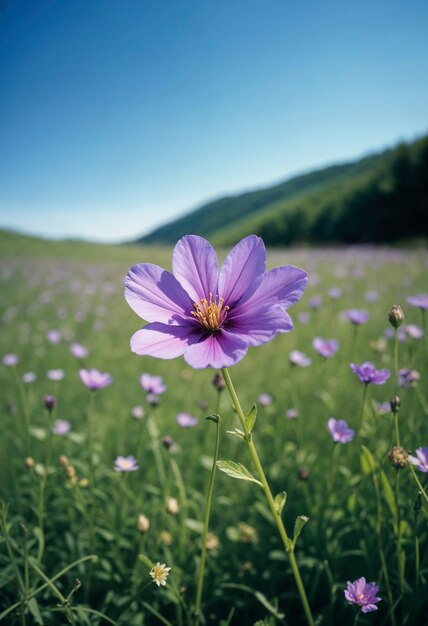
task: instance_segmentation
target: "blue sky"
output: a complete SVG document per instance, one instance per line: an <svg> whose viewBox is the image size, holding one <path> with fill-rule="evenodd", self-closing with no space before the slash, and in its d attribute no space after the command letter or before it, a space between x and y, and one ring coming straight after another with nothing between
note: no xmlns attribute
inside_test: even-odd
<svg viewBox="0 0 428 626"><path fill-rule="evenodd" d="M75 236L108 241L131 239L214 197L264 185L318 166L353 158L428 131L428 2L382 1L196 0L3 0L0 7L0 225L54 237Z"/></svg>

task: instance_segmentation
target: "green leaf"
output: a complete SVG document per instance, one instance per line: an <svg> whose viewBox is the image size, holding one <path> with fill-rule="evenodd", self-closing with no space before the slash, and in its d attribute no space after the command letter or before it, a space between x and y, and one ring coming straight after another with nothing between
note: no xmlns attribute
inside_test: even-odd
<svg viewBox="0 0 428 626"><path fill-rule="evenodd" d="M226 431L226 433L230 435L235 436L238 438L243 439L245 438L245 433L240 430L236 428L232 431Z"/></svg>
<svg viewBox="0 0 428 626"><path fill-rule="evenodd" d="M286 616L284 614L279 612L277 608L268 600L264 594L258 591L255 591L254 594L258 601L273 615L278 619L281 620Z"/></svg>
<svg viewBox="0 0 428 626"><path fill-rule="evenodd" d="M249 471L244 465L230 461L217 461L217 465L218 469L233 478L253 482L261 486L262 486L261 482L256 479Z"/></svg>
<svg viewBox="0 0 428 626"><path fill-rule="evenodd" d="M367 476L373 473L377 469L377 464L371 452L367 447L363 445L361 449L360 463L363 474Z"/></svg>
<svg viewBox="0 0 428 626"><path fill-rule="evenodd" d="M257 416L257 408L256 404L254 404L248 413L245 419L245 426L248 432L251 433L253 429Z"/></svg>
<svg viewBox="0 0 428 626"><path fill-rule="evenodd" d="M284 490L276 495L274 499L276 510L278 511L279 515L281 515L286 502L287 496L287 494Z"/></svg>
<svg viewBox="0 0 428 626"><path fill-rule="evenodd" d="M293 544L294 546L305 524L309 521L309 517L303 515L299 515L296 519L294 527L293 538Z"/></svg>
<svg viewBox="0 0 428 626"><path fill-rule="evenodd" d="M393 490L384 471L381 469L381 480L385 499L394 521L396 524L398 514L394 495Z"/></svg>
<svg viewBox="0 0 428 626"><path fill-rule="evenodd" d="M35 620L38 625L44 626L43 618L42 618L36 598L32 597L28 602L28 607Z"/></svg>

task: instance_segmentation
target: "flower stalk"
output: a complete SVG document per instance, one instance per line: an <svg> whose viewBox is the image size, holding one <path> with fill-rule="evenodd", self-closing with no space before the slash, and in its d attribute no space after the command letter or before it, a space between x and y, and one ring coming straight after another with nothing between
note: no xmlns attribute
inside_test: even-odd
<svg viewBox="0 0 428 626"><path fill-rule="evenodd" d="M224 379L243 430L245 434L245 439L254 465L268 504L276 524L284 546L285 551L288 557L298 590L305 614L309 626L315 626L309 603L294 553L294 543L289 537L287 533L280 514L277 508L254 443L251 434L248 430L245 423L245 416L232 382L228 369L224 368L222 372Z"/></svg>
<svg viewBox="0 0 428 626"><path fill-rule="evenodd" d="M204 519L204 525L202 537L202 544L197 583L195 606L194 612L195 616L195 626L199 626L200 620L200 610L204 578L206 557L207 545L207 539L209 528L209 523L216 472L216 468L218 457L220 438L220 415L214 415L207 418L216 424L216 436L213 461L208 488Z"/></svg>

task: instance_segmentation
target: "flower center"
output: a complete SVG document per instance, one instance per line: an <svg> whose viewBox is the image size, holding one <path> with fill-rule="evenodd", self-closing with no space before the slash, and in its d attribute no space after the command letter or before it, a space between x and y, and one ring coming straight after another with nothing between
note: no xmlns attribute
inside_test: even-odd
<svg viewBox="0 0 428 626"><path fill-rule="evenodd" d="M224 298L219 298L217 294L214 297L210 292L210 297L209 302L206 298L202 298L199 303L194 303L194 309L191 313L200 323L204 327L209 330L218 330L221 326L226 318L229 307L224 305Z"/></svg>

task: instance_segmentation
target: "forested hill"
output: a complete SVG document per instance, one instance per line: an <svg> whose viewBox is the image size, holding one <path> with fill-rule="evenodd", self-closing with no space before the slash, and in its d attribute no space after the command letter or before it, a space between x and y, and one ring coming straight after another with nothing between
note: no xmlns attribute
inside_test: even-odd
<svg viewBox="0 0 428 626"><path fill-rule="evenodd" d="M402 143L396 147L351 163L336 165L296 177L277 185L213 201L155 230L138 241L144 243L172 243L186 233L201 234L217 244L232 244L249 233L259 234L268 245L282 245L305 242L309 243L338 242L350 243L369 242L385 242L408 238L428 236L428 135L411 143Z"/></svg>

